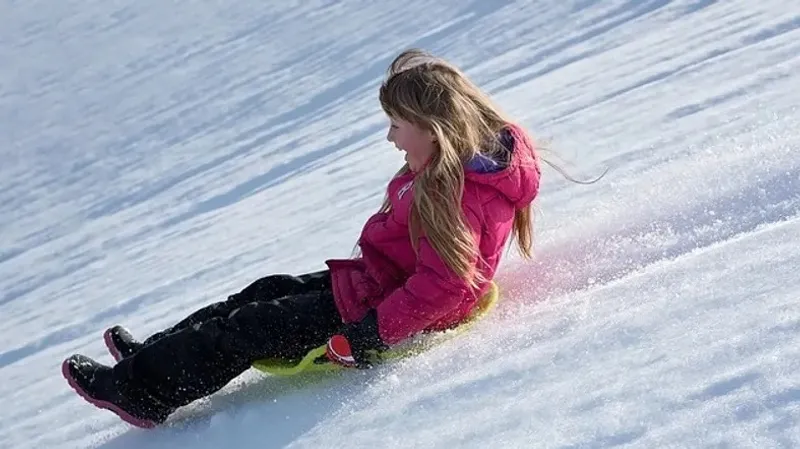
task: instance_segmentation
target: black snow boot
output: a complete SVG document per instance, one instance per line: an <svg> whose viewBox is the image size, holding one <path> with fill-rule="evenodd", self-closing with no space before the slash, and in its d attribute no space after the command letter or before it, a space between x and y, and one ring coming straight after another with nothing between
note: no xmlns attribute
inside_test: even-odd
<svg viewBox="0 0 800 449"><path fill-rule="evenodd" d="M121 326L117 325L106 330L104 334L104 341L110 353L117 362L136 353L144 345L133 338L128 330Z"/></svg>
<svg viewBox="0 0 800 449"><path fill-rule="evenodd" d="M111 411L130 424L142 428L151 428L165 422L174 409L160 402L139 388L135 388L122 382L115 382L112 373L112 368L99 363L88 357L81 355L73 355L64 361L62 365L62 373L72 388L87 401L97 407Z"/></svg>

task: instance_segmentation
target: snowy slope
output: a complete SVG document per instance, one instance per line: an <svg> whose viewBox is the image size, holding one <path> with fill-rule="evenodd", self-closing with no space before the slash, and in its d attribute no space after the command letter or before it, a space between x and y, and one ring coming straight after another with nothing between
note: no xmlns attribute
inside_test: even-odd
<svg viewBox="0 0 800 449"><path fill-rule="evenodd" d="M800 5L790 0L663 0L440 2L305 1L301 2L47 2L33 0L0 5L0 337L0 447L205 448L228 447L800 447L800 210ZM219 300L265 273L315 271L326 258L348 256L364 219L379 206L384 185L403 160L383 139L386 124L376 100L376 88L391 57L407 46L423 46L458 63L552 150L544 154L583 178L611 169L601 182L588 186L570 183L548 169L537 205L537 260L523 265L511 252L499 276L506 298L497 314L463 338L402 364L305 385L247 373L219 394L181 410L168 428L149 431L133 429L78 399L59 375L60 360L75 351L107 360L100 337L105 327L122 321L142 337L173 322L200 305Z"/></svg>

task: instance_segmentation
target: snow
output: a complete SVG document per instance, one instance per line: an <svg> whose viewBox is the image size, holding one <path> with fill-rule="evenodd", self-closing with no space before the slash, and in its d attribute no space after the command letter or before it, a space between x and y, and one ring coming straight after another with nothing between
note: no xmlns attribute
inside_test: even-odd
<svg viewBox="0 0 800 449"><path fill-rule="evenodd" d="M800 7L791 0L664 0L440 2L305 1L301 2L47 2L33 0L0 6L0 341L0 447L192 448L243 447L540 447L544 448L655 447L799 447L800 440L800 215ZM536 260L527 264L510 251L498 276L504 298L495 314L461 337L405 362L335 378L273 379L251 370L217 394L180 410L164 429L136 430L79 399L60 376L60 362L75 351L110 362L100 338L105 327L122 322L141 337L169 325L199 306L222 299L269 272L301 273L321 268L325 259L349 256L363 221L379 206L386 183L403 159L384 139L386 123L377 102L377 87L391 58L408 46L422 46L457 63L549 148L543 154L582 180L610 171L595 185L575 184L547 168L536 208Z"/></svg>

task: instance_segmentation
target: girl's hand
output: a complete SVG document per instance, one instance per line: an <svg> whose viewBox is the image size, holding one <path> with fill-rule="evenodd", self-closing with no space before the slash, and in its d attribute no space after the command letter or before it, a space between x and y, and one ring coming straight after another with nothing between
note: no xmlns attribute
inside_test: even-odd
<svg viewBox="0 0 800 449"><path fill-rule="evenodd" d="M347 367L364 369L373 367L366 352L386 350L388 347L380 338L377 325L377 311L373 308L364 319L357 323L352 323L345 326L342 331L332 336L328 341L326 349L326 357L334 363Z"/></svg>

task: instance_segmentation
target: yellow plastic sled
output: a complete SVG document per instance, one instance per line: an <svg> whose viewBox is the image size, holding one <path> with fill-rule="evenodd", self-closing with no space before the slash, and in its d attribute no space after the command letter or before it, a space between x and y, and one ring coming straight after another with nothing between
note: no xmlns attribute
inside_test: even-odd
<svg viewBox="0 0 800 449"><path fill-rule="evenodd" d="M488 314L496 305L499 299L499 288L493 281L488 291L481 298L469 317L460 325L452 329L440 332L424 333L403 343L382 352L373 352L369 354L372 364L387 360L396 360L418 354L469 329L473 325ZM259 360L253 363L254 368L267 374L279 376L291 376L303 373L316 372L327 372L338 371L346 368L331 362L325 357L326 344L310 350L303 358L298 360L266 359Z"/></svg>

